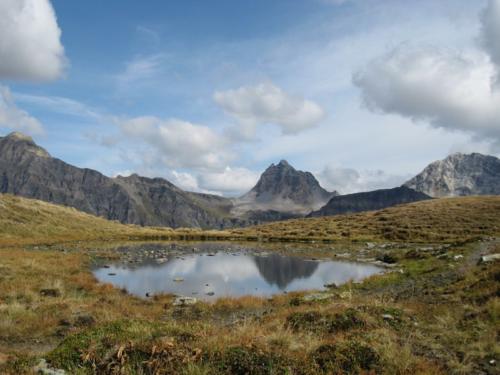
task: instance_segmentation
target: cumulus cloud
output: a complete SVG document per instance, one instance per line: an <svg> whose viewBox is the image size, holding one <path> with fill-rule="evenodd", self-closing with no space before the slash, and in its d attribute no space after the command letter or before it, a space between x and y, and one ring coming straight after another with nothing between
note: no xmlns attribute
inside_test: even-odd
<svg viewBox="0 0 500 375"><path fill-rule="evenodd" d="M173 171L170 177L173 183L186 190L227 196L239 196L251 189L255 184L259 177L258 173L245 168L237 167L233 168L228 166L221 171L204 171L196 173Z"/></svg>
<svg viewBox="0 0 500 375"><path fill-rule="evenodd" d="M10 91L7 87L0 86L0 127L11 130L19 131L33 135L43 134L43 126L38 120L31 116L25 111L17 107Z"/></svg>
<svg viewBox="0 0 500 375"><path fill-rule="evenodd" d="M174 119L163 120L155 117L139 117L130 119L118 119L116 122L124 136L135 143L142 142L148 146L149 152L143 156L148 158L147 164L158 163L173 168L202 168L207 169L222 168L232 156L226 147L228 142L219 134L208 127Z"/></svg>
<svg viewBox="0 0 500 375"><path fill-rule="evenodd" d="M331 191L335 190L342 194L347 194L389 188L400 186L412 176L410 175L395 175L387 173L381 170L369 171L364 171L360 172L354 169L332 166L326 166L321 173L318 174L318 178L321 184L326 188Z"/></svg>
<svg viewBox="0 0 500 375"><path fill-rule="evenodd" d="M252 128L260 124L271 124L279 126L283 134L296 134L304 130L316 126L325 116L325 112L319 105L312 101L290 95L275 85L270 83L262 83L255 86L246 86L233 90L215 92L214 97L215 102L227 113L237 119L244 129L244 133L248 136L252 133Z"/></svg>
<svg viewBox="0 0 500 375"><path fill-rule="evenodd" d="M198 179L199 181L199 185L204 189L221 192L228 195L239 195L251 189L256 183L259 177L259 173L244 168L238 167L236 168L226 167L222 172L208 173L201 174Z"/></svg>
<svg viewBox="0 0 500 375"><path fill-rule="evenodd" d="M58 26L54 11L49 0L1 0L0 5L0 79L13 79L43 81L57 79L62 73L66 64L64 49L60 41L61 31Z"/></svg>
<svg viewBox="0 0 500 375"><path fill-rule="evenodd" d="M463 131L473 135L476 139L489 141L500 148L500 91L494 84L498 68L494 65L500 57L497 33L500 29L500 0L491 0L482 18L482 30L484 51L459 51L432 46L423 46L401 45L384 56L373 61L364 69L353 76L353 83L361 89L363 100L367 107L373 111L400 115L411 119L416 122L423 122L438 128Z"/></svg>

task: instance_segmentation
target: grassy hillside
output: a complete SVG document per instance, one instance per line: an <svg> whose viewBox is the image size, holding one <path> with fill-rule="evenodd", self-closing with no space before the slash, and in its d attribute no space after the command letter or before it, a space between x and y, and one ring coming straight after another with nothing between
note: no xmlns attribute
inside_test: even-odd
<svg viewBox="0 0 500 375"><path fill-rule="evenodd" d="M232 235L254 238L281 240L339 240L412 241L433 242L472 239L482 236L500 234L500 196L482 196L438 199L407 204L376 211L355 214L316 218L299 219L273 223L232 231Z"/></svg>
<svg viewBox="0 0 500 375"><path fill-rule="evenodd" d="M133 225L124 225L117 222L110 221L81 212L73 208L56 205L36 200L23 198L6 194L0 194L0 245L4 246L9 245L42 244L81 240L93 240L153 239L190 238L199 239L212 233L189 229L173 230L169 228L145 228Z"/></svg>
<svg viewBox="0 0 500 375"><path fill-rule="evenodd" d="M142 227L117 223L80 212L72 208L60 206L40 201L7 195L0 195L0 245L17 245L85 240L167 239L191 239L195 240L212 239L309 241L313 240L346 241L371 241L450 242L488 236L500 235L500 197L462 197L419 202L366 213L283 221L247 228L228 231L204 231L193 229L179 229Z"/></svg>

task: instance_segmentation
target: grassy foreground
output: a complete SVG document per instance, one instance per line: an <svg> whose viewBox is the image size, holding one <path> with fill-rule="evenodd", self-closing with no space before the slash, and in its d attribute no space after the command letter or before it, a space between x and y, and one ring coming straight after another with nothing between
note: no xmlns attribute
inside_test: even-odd
<svg viewBox="0 0 500 375"><path fill-rule="evenodd" d="M53 367L66 370L70 374L338 374L346 373L399 374L498 374L500 323L500 262L479 263L480 255L500 253L499 229L500 199L491 197L442 200L398 207L377 212L319 220L311 219L274 224L219 234L221 238L252 237L278 239L278 234L287 240L309 238L307 232L324 222L320 232L311 238L329 239L346 238L335 230L351 222L350 239L368 238L385 242L375 246L334 244L326 250L332 258L349 249L352 258L379 258L394 265L386 274L372 277L360 284L349 283L322 294L322 298L308 298L309 292L280 295L268 300L259 298L221 299L213 304L200 303L184 307L172 306L173 296L163 295L140 300L108 285L98 284L89 270L94 257L116 258L112 250L88 251L87 239L114 239L167 237L189 232L125 226L84 215L73 210L7 196L0 196L0 237L4 246L0 248L0 373L15 374L30 373L42 357ZM66 245L23 248L22 244L46 244L60 241L83 241ZM407 238L392 238L387 233L398 233L400 229L407 231ZM423 232L431 245L411 243L424 241ZM375 220L381 216L389 220Z"/></svg>

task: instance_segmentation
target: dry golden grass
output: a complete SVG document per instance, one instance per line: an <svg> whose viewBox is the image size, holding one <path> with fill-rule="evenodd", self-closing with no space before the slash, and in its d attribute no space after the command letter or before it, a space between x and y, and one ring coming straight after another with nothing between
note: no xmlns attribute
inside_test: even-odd
<svg viewBox="0 0 500 375"><path fill-rule="evenodd" d="M0 246L36 244L48 244L68 241L113 240L151 240L155 239L208 240L323 241L373 241L450 242L474 239L484 236L500 235L500 196L467 197L439 199L398 206L378 211L328 217L291 220L266 224L253 227L223 231L205 231L194 229L180 229L144 227L120 224L80 212L73 208L65 207L35 200L0 194Z"/></svg>
<svg viewBox="0 0 500 375"><path fill-rule="evenodd" d="M150 239L203 239L207 237L216 239L226 236L225 232L203 231L192 229L181 229L142 227L134 225L125 225L87 214L70 207L66 207L52 204L41 201L4 194L0 194L0 246L9 246L35 244L50 244L69 241L109 240Z"/></svg>
<svg viewBox="0 0 500 375"><path fill-rule="evenodd" d="M362 213L319 218L297 219L230 231L232 235L252 239L262 239L282 241L302 241L319 240L344 241L348 240L435 242L449 242L473 239L483 236L492 236L500 234L500 196L484 196L480 197L466 197L438 199L397 206L381 210Z"/></svg>
<svg viewBox="0 0 500 375"><path fill-rule="evenodd" d="M252 297L237 299L222 299L213 304L200 303L194 306L179 308L172 306L172 296L158 296L146 300L130 296L108 285L99 284L90 273L91 257L84 244L79 244L80 251L26 250L19 245L54 243L64 241L147 239L201 239L328 240L415 241L450 242L500 234L500 197L475 197L437 200L406 205L375 212L326 218L296 220L225 232L147 228L119 224L81 213L73 209L0 194L0 283L0 372L16 374L28 372L41 356L72 373L144 373L304 374L369 372L403 374L464 374L490 369L489 360L499 357L500 349L497 342L500 312L498 293L499 263L477 264L475 260L480 253L500 252L498 242L485 242L436 248L424 257L405 257L413 252L400 247L386 250L396 257L403 272L394 272L373 277L360 284L347 284L333 291L331 300L307 302L298 294L281 295L269 300ZM102 256L114 257L111 251L103 250ZM392 315L393 319L382 318L386 314ZM465 256L455 260L457 254Z"/></svg>

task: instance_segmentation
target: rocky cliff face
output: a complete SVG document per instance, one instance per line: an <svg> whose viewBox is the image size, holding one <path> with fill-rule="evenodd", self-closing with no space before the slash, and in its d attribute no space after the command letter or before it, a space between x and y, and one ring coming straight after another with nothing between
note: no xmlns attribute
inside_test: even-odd
<svg viewBox="0 0 500 375"><path fill-rule="evenodd" d="M150 179L137 176L109 178L94 170L77 168L62 161L51 157L48 152L35 144L31 138L19 133L13 133L0 139L0 193L8 193L74 207L82 211L109 219L131 224L180 227L223 228L245 224L240 220L229 218L229 212L232 205L230 200L215 196L185 192L164 179Z"/></svg>
<svg viewBox="0 0 500 375"><path fill-rule="evenodd" d="M306 214L323 206L332 196L337 195L336 192L331 193L322 188L314 176L308 172L298 171L290 165L286 161L282 160L278 165L272 164L261 176L255 187L250 190L247 194L235 200L235 205L234 214L240 214L250 211L267 211L284 212L292 214Z"/></svg>
<svg viewBox="0 0 500 375"><path fill-rule="evenodd" d="M478 153L468 154L463 154L457 153L447 157L443 160L434 162L428 166L419 174L404 185L433 197L443 197L473 195L500 195L500 159L492 156L483 155Z"/></svg>
<svg viewBox="0 0 500 375"><path fill-rule="evenodd" d="M422 200L431 199L430 197L420 192L415 191L407 187L403 186L398 188L377 190L375 191L351 194L333 197L326 205L319 210L311 213L309 217L329 216L375 210L381 209L400 204L409 203Z"/></svg>

